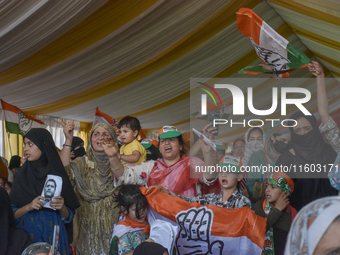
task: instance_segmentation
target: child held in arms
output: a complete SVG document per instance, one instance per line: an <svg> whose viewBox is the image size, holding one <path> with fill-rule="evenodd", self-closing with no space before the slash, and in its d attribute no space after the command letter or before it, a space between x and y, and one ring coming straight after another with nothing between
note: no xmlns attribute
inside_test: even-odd
<svg viewBox="0 0 340 255"><path fill-rule="evenodd" d="M138 137L141 126L139 121L137 118L129 116L125 116L119 123L117 127L119 128L119 136L122 141L124 145L120 149L120 154L118 155L122 163L125 167L129 165L138 165L146 160L146 149L135 139Z"/></svg>
<svg viewBox="0 0 340 255"><path fill-rule="evenodd" d="M257 202L254 207L255 213L260 216L267 218L267 229L263 251L263 255L277 255L284 254L284 249L286 240L290 226L297 212L293 207L289 205L289 197L292 193L294 189L294 183L288 175L282 172L275 172L270 175L266 185L265 197Z"/></svg>
<svg viewBox="0 0 340 255"><path fill-rule="evenodd" d="M222 188L221 192L217 194L213 193L198 196L190 197L182 197L170 191L159 185L155 186L162 191L168 194L173 195L180 197L188 202L194 202L198 203L202 205L206 205L210 204L230 209L246 207L251 207L251 203L249 199L243 194L240 188L240 182L243 177L243 173L241 170L242 162L240 158L233 156L229 155L225 155L222 159L219 164L221 170L218 175L219 182ZM151 189L152 187L148 188Z"/></svg>

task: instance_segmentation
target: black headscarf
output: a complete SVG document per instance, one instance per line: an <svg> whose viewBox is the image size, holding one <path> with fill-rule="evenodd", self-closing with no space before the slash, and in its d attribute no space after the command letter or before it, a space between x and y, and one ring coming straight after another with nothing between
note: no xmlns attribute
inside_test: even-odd
<svg viewBox="0 0 340 255"><path fill-rule="evenodd" d="M157 255L164 255L162 254L168 250L161 245L157 243L151 242L144 242L137 246L133 253L133 255L150 255L148 254Z"/></svg>
<svg viewBox="0 0 340 255"><path fill-rule="evenodd" d="M21 158L17 155L13 156L12 156L10 161L9 168L11 170L14 168L19 168L20 166L20 162L21 164L20 160Z"/></svg>
<svg viewBox="0 0 340 255"><path fill-rule="evenodd" d="M153 145L152 145L147 149L152 153L150 154L146 154L147 158L147 160L157 160L158 158L162 158L162 155L157 147Z"/></svg>
<svg viewBox="0 0 340 255"><path fill-rule="evenodd" d="M288 167L295 166L296 168L296 177L295 189L290 199L290 203L295 209L300 210L303 206L316 199L323 197L337 194L337 190L332 187L327 176L330 165L334 163L336 157L336 153L329 144L325 143L319 131L316 118L313 115L309 116L305 116L301 111L293 114L290 118L291 119L297 120L302 117L306 118L310 123L313 128L307 134L301 135L296 134L293 130L293 128L290 128L291 132L291 145L295 152L295 156L288 151L282 153L276 163L276 165L283 165ZM304 167L311 168L316 166L320 163L322 170L320 173L315 172L311 173L311 172L304 171ZM289 122L289 125L291 126L295 123ZM302 174L301 172L299 167L302 167Z"/></svg>
<svg viewBox="0 0 340 255"><path fill-rule="evenodd" d="M41 195L47 175L50 174L60 176L63 180L61 196L64 198L65 205L71 209L77 209L80 205L64 167L56 148L52 137L48 130L40 128L36 128L30 130L24 137L30 140L39 148L42 153L40 158L35 161L26 160L16 177L14 181L10 196L12 204L21 207L29 204L32 200Z"/></svg>
<svg viewBox="0 0 340 255"><path fill-rule="evenodd" d="M291 143L294 150L297 158L300 164L317 164L326 165L334 163L336 157L336 153L329 144L325 143L319 131L317 121L314 115L305 115L300 111L293 114L290 118L291 119L297 120L303 117L309 121L313 128L313 129L306 134L302 135L296 134L293 129L293 127L290 127L291 135ZM294 122L289 122L289 125L292 126Z"/></svg>
<svg viewBox="0 0 340 255"><path fill-rule="evenodd" d="M83 146L75 150L75 148L81 145L82 144L84 144L84 142L81 138L74 136L72 141L71 148L71 152L74 152L74 157L75 155L74 159L78 157L82 157L86 154L85 149Z"/></svg>
<svg viewBox="0 0 340 255"><path fill-rule="evenodd" d="M75 136L74 136L72 141L71 148L73 150L77 147L81 145L81 144L85 142L80 138Z"/></svg>
<svg viewBox="0 0 340 255"><path fill-rule="evenodd" d="M0 187L0 224L1 228L0 235L0 255L5 255L9 254L14 255L20 255L23 250L30 244L32 243L28 234L22 229L17 229L15 225L15 221L14 216L11 205L10 199L7 193L4 189Z"/></svg>
<svg viewBox="0 0 340 255"><path fill-rule="evenodd" d="M0 235L0 245L1 249L0 254L6 254L7 250L7 245L9 241L9 231L10 227L15 227L15 222L14 217L9 198L7 193L4 189L0 187L0 224L1 228Z"/></svg>

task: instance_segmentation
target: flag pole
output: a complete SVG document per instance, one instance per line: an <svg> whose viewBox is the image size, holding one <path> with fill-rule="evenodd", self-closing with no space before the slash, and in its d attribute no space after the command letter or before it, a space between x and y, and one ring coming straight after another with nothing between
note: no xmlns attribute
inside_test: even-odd
<svg viewBox="0 0 340 255"><path fill-rule="evenodd" d="M7 135L8 142L10 154L10 157L12 157L11 144L10 143L9 132L6 131Z"/></svg>
<svg viewBox="0 0 340 255"><path fill-rule="evenodd" d="M3 124L4 132L6 132L7 136L6 135L7 139L9 148L10 156L11 158L12 156L12 154L10 141L9 134L6 130L6 126L4 125ZM5 110L1 109L2 113L2 118L0 119L4 122L2 123L5 123L5 118L4 111Z"/></svg>

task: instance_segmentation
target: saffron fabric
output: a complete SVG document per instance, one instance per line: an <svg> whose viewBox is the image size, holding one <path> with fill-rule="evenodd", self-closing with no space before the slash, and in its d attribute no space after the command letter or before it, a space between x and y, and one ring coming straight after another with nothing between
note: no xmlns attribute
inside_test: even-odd
<svg viewBox="0 0 340 255"><path fill-rule="evenodd" d="M204 254L256 254L261 255L264 240L266 221L265 219L257 215L249 208L228 209L213 205L202 205L195 203L189 203L178 197L166 194L155 188L147 192L146 187L140 187L141 191L146 197L151 208L150 212L154 211L159 214L157 217L171 224L176 227L176 238L175 245L177 254L197 254L198 249Z"/></svg>

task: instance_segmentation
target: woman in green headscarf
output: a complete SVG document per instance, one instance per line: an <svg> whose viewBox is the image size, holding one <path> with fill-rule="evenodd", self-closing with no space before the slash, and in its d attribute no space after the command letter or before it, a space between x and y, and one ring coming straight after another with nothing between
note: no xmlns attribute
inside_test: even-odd
<svg viewBox="0 0 340 255"><path fill-rule="evenodd" d="M116 143L117 139L115 129L111 125L104 123L99 123L93 127L90 133L88 146L85 157L79 157L70 162L71 145L73 137L73 124L63 122L64 130L66 141L61 152L62 159L72 184L76 189L81 205L77 212L78 220L78 227L74 229L78 231L78 237L76 241L77 250L77 254L109 254L110 244L109 242L112 235L112 226L118 222L119 212L115 205L113 193L115 189L114 178L110 165L110 159L105 153L102 144L105 140L112 140Z"/></svg>
<svg viewBox="0 0 340 255"><path fill-rule="evenodd" d="M264 170L263 166L267 167L272 166L274 167L277 160L281 153L291 148L289 142L291 140L291 136L289 128L282 126L281 122L274 122L272 126L268 130L266 134L264 149L253 153L249 161L248 166L256 166L258 167L256 172L250 171L247 180L246 185L252 201L254 203L261 199L264 193L265 189L265 179Z"/></svg>

